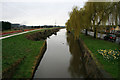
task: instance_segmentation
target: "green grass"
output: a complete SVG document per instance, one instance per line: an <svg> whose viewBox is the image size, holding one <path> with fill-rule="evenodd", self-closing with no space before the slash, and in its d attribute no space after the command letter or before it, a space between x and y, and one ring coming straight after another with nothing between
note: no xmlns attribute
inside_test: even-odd
<svg viewBox="0 0 120 80"><path fill-rule="evenodd" d="M118 62L120 61L116 60L112 61L109 62L105 60L104 59L102 55L98 54L97 50L102 49L106 49L106 50L110 49L115 50L115 49L119 49L120 47L118 44L103 40L97 39L94 38L90 36L86 36L83 34L81 34L80 37L91 51L92 51L93 54L102 66L106 71L106 72L110 73L113 77L117 78L118 76L118 72L120 72L120 71L117 70L119 70L118 67Z"/></svg>
<svg viewBox="0 0 120 80"><path fill-rule="evenodd" d="M33 64L35 60L35 57L38 56L39 52L40 54L40 49L44 42L45 41L32 41L25 38L25 35L27 34L31 34L35 32L38 32L36 31L32 32L21 35L15 36L8 38L2 40L2 70L4 70L9 67L13 64L14 64L14 62L21 58L23 58L25 55L25 58L17 69L17 71L15 73L14 77L17 78L30 78L31 76Z"/></svg>

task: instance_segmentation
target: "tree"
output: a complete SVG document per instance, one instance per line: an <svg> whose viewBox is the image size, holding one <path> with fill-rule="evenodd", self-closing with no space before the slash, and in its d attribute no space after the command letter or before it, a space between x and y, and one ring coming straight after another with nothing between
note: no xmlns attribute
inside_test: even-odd
<svg viewBox="0 0 120 80"><path fill-rule="evenodd" d="M11 29L11 23L9 22L5 22L4 21L0 22L1 24L2 22L2 31Z"/></svg>
<svg viewBox="0 0 120 80"><path fill-rule="evenodd" d="M102 29L103 27L100 26L105 26L106 28L106 24L109 23L113 23L113 25L116 24L114 25L118 25L118 19L120 23L120 1L119 3L117 2L86 2L85 6L82 8L78 10L78 8L76 7L74 7L72 12L70 14L70 18L67 22L66 24L67 28L68 29L72 31L76 37L79 37L79 32L80 34L81 30L86 29L86 36L87 34L87 30L91 28L91 26L92 26L94 33L94 38L98 37L97 36L98 29Z"/></svg>

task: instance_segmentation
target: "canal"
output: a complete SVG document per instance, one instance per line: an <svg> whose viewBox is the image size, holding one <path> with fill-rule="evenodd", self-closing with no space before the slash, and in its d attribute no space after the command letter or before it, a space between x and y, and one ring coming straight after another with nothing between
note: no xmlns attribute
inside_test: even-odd
<svg viewBox="0 0 120 80"><path fill-rule="evenodd" d="M61 29L58 33L57 31L57 35L54 35L54 34L48 38L47 39L47 49L37 69L34 75L34 78L85 78L91 76L93 78L94 75L92 74L95 69L92 65L92 67L85 64L83 57L84 52L83 54L82 52L79 44L79 41L74 39L74 38L71 34L67 34L66 31L66 29ZM89 68L86 69L87 65L89 67ZM87 72L85 71L87 70ZM92 69L92 73L91 71ZM96 74L95 72L94 74ZM89 69L90 67L90 70Z"/></svg>

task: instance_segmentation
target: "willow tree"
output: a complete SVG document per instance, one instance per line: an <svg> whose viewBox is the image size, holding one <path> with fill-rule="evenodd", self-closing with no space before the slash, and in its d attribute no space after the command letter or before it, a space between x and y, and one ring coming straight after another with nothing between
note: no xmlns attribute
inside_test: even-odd
<svg viewBox="0 0 120 80"><path fill-rule="evenodd" d="M101 21L104 26L105 26L108 20L109 14L111 14L112 12L112 14L113 20L114 22L115 20L117 24L117 21L116 15L119 14L114 11L115 9L118 10L116 9L118 8L114 7L118 5L116 3L108 2L93 2L89 4L93 5L91 7L92 11L91 9L92 16L91 14L92 20L91 18L92 22L92 23L94 31L94 38L98 37L97 36L97 29L100 27ZM116 13L115 14L115 17L114 15L113 17L114 14L113 13ZM115 19L116 17L116 20Z"/></svg>
<svg viewBox="0 0 120 80"><path fill-rule="evenodd" d="M93 8L93 4L89 2L87 2L84 7L84 12L85 10L84 14L84 18L85 22L84 21L86 32L86 36L87 34L88 28L89 30L92 25L93 16L93 12L94 12L92 8Z"/></svg>
<svg viewBox="0 0 120 80"><path fill-rule="evenodd" d="M118 3L118 8L119 20L119 26L120 24L120 0Z"/></svg>
<svg viewBox="0 0 120 80"><path fill-rule="evenodd" d="M66 25L67 29L67 31L71 31L70 20L68 20L65 25Z"/></svg>
<svg viewBox="0 0 120 80"><path fill-rule="evenodd" d="M97 13L98 11L98 7L99 7L98 3L94 2L87 2L84 7L85 9L85 13L86 11L87 15L83 17L86 18L86 24L88 24L86 29L87 31L87 27L88 28L92 26L93 27L94 35L95 39L96 37L96 30L97 30L95 25L98 19Z"/></svg>
<svg viewBox="0 0 120 80"><path fill-rule="evenodd" d="M78 9L76 6L74 9L73 7L73 10L70 14L70 25L71 25L73 29L72 29L76 38L77 37L79 36L77 34L79 33L78 26L79 24L78 23L79 19L78 21L79 17L78 19L79 14Z"/></svg>
<svg viewBox="0 0 120 80"><path fill-rule="evenodd" d="M114 20L115 25L116 27L119 23L118 22L120 14L120 1L118 4L117 2L112 4L114 5L112 9L112 15L114 16L112 16Z"/></svg>
<svg viewBox="0 0 120 80"><path fill-rule="evenodd" d="M107 15L109 15L109 11L108 10L110 9L108 9L110 4L111 3L105 2L101 2L96 4L97 6L97 13L96 18L97 16L96 23L96 27L97 31L96 29L96 34L94 34L94 37L97 37L98 27L100 30L101 24L102 21L102 28L104 25L104 28L106 24L109 16Z"/></svg>
<svg viewBox="0 0 120 80"><path fill-rule="evenodd" d="M81 21L81 16L79 11L77 7L74 7L72 12L70 12L69 17L70 15L70 19L66 22L67 28L68 29L74 33L76 39L77 38L79 37L80 30L81 32L82 27L80 27L81 23L80 19Z"/></svg>
<svg viewBox="0 0 120 80"><path fill-rule="evenodd" d="M81 30L86 29L86 36L87 34L87 30L92 26L94 33L94 38L98 37L97 36L98 27L99 29L101 26L102 25L106 26L106 23L113 21L111 22L116 23L117 26L118 22L118 17L120 17L120 5L119 7L120 3L106 2L87 2L84 7L78 10L78 8L77 7L73 8L72 12L70 14L70 18L66 24L68 26L67 28L71 30L74 33L76 37L79 37L79 32L80 34ZM120 19L119 20L120 22Z"/></svg>

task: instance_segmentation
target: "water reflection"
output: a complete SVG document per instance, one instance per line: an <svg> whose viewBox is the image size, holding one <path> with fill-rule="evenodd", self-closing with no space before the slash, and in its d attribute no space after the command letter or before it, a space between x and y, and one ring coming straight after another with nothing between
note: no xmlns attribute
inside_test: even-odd
<svg viewBox="0 0 120 80"><path fill-rule="evenodd" d="M69 47L70 52L72 56L71 57L70 61L69 72L70 72L72 77L77 77L84 78L86 73L86 72L83 61L83 53L82 55L81 51L78 40L76 40L72 34L67 33L67 40Z"/></svg>
<svg viewBox="0 0 120 80"><path fill-rule="evenodd" d="M67 41L69 46L69 50L72 56L71 57L70 62L69 71L71 74L71 76L77 78L75 77L84 78L103 78L104 76L109 77L108 74L104 73L106 72L101 72L96 65L96 64L92 58L90 54L83 46L82 42L79 42L79 41L75 39L73 35L69 33L67 33Z"/></svg>
<svg viewBox="0 0 120 80"><path fill-rule="evenodd" d="M57 35L57 32L55 32L54 35Z"/></svg>
<svg viewBox="0 0 120 80"><path fill-rule="evenodd" d="M65 29L61 29L57 34L58 35L54 35L50 36L50 40L48 37L47 40L47 49L42 60L41 61L39 66L38 67L34 76L34 78L101 78L102 75L101 75L99 70L97 69L96 65L92 59L89 53L82 47L82 43L75 39L73 35L69 33L66 34L68 35L65 35L66 31ZM69 45L66 45L67 44Z"/></svg>

